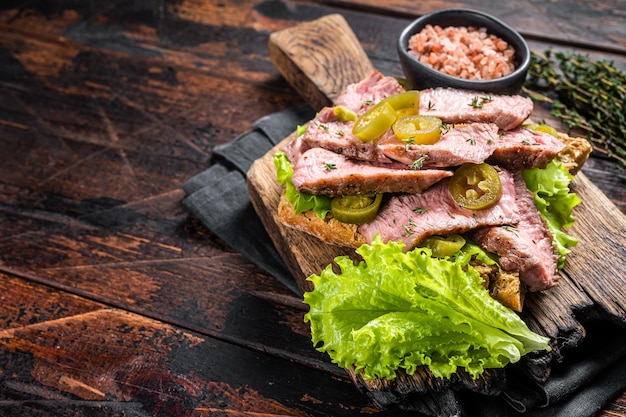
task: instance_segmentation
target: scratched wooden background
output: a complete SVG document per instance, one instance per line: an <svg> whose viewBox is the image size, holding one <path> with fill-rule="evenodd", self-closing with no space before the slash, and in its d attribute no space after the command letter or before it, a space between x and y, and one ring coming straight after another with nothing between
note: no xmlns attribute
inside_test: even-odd
<svg viewBox="0 0 626 417"><path fill-rule="evenodd" d="M622 0L583 2L496 1L430 2L357 0L353 1L157 0L133 1L5 0L0 5L0 305L0 416L70 415L161 416L214 415L370 415L378 411L328 359L312 349L300 299L205 229L182 207L182 183L211 164L212 148L250 129L256 118L303 102L271 65L265 45L270 32L338 11L346 17L376 67L392 76L401 74L392 45L403 26L419 14L448 6L469 5L499 16L524 33L536 51L555 45L560 49L582 51L595 58L612 59L620 69L626 69L626 8ZM594 158L585 166L584 173L626 213L626 175L606 159ZM609 404L601 416L626 416L626 395Z"/></svg>

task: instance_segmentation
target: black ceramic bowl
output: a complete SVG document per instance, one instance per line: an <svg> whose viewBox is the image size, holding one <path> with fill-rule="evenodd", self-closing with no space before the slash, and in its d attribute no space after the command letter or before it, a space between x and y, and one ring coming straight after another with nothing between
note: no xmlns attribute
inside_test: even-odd
<svg viewBox="0 0 626 417"><path fill-rule="evenodd" d="M527 43L519 33L503 22L496 18L482 12L470 9L444 9L423 16L415 20L404 29L399 38L397 44L398 53L403 72L413 88L419 90L438 87L448 87L473 90L498 94L515 94L519 92L525 81L530 64L531 54ZM438 25L442 27L455 26L486 28L488 34L492 34L502 39L515 49L515 71L509 75L489 80L470 80L448 75L421 63L408 53L408 42L411 36L421 31L427 24Z"/></svg>

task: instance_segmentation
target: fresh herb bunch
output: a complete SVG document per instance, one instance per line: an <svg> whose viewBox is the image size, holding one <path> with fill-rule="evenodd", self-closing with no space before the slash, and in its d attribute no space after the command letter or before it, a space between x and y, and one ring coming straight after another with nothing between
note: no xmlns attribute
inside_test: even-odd
<svg viewBox="0 0 626 417"><path fill-rule="evenodd" d="M592 61L589 57L579 54L546 50L543 55L533 52L530 69L525 88L533 100L549 103L552 115L560 120L571 130L584 132L596 151L615 160L620 168L626 169L626 74L615 67L613 63L608 61Z"/></svg>

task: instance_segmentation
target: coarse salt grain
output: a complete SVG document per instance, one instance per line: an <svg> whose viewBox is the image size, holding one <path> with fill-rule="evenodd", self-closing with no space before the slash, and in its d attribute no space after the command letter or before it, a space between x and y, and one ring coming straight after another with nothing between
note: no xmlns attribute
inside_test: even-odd
<svg viewBox="0 0 626 417"><path fill-rule="evenodd" d="M451 26L443 28L438 25L429 24L408 40L409 54L422 63L449 75L461 78L475 80L488 80L502 77L511 73L515 70L515 51L507 42L494 35L488 34L485 28Z"/></svg>

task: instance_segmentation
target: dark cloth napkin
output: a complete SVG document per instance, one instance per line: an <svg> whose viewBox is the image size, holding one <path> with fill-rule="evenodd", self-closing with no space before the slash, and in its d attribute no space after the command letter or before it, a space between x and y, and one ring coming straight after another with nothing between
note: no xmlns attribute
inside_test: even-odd
<svg viewBox="0 0 626 417"><path fill-rule="evenodd" d="M263 117L255 122L252 130L237 137L229 143L215 147L213 151L215 162L211 167L191 178L183 187L187 195L183 203L206 227L220 237L226 243L243 254L251 261L260 267L298 295L302 294L287 266L279 255L250 202L246 179L246 173L254 161L261 157L295 130L298 124L302 124L314 117L315 111L305 104Z"/></svg>
<svg viewBox="0 0 626 417"><path fill-rule="evenodd" d="M251 204L246 181L246 174L252 163L316 114L307 104L266 116L256 121L252 130L214 149L214 162L211 167L190 179L183 187L187 195L183 203L207 228L298 295L303 295L286 265L278 253ZM529 380L514 367L507 371L507 387L500 397L486 397L475 394L464 396L464 407L470 416L579 417L593 417L613 398L626 390L626 328L602 322L593 325L582 345L572 350L563 362L554 366L550 377L545 384L537 384Z"/></svg>

